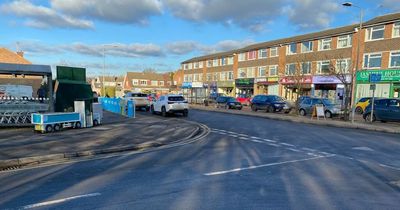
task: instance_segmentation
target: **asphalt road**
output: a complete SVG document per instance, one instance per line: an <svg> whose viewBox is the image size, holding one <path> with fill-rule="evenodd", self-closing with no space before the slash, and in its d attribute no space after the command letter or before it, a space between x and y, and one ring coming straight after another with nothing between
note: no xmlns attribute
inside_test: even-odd
<svg viewBox="0 0 400 210"><path fill-rule="evenodd" d="M115 157L21 170L0 173L0 209L235 209L400 209L400 135L300 124L284 121L276 121L259 118L191 110L190 115L187 119L205 124L210 128L210 134L203 139L194 143L174 148L139 154L126 154Z"/></svg>

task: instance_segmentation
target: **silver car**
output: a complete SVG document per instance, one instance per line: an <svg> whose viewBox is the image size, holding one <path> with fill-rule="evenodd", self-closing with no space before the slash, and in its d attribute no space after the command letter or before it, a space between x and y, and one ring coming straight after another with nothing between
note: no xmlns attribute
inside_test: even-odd
<svg viewBox="0 0 400 210"><path fill-rule="evenodd" d="M323 104L324 106L325 117L327 118L331 118L335 115L343 114L343 112L340 105L338 105L334 104L331 100L324 98L307 98L300 102L299 109L299 114L303 116L307 115L308 114L312 114L312 110L315 105L318 104Z"/></svg>

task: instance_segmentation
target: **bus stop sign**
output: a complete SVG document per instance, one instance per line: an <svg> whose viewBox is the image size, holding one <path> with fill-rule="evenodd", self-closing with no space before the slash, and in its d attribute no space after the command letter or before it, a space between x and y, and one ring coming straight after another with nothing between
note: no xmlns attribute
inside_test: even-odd
<svg viewBox="0 0 400 210"><path fill-rule="evenodd" d="M382 78L382 74L370 74L370 82L372 83L376 83L380 82Z"/></svg>

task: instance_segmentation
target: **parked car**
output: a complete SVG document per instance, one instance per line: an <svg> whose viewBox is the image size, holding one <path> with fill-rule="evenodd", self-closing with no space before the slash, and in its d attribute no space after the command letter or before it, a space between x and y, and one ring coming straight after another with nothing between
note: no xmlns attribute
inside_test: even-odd
<svg viewBox="0 0 400 210"><path fill-rule="evenodd" d="M211 93L204 101L204 105L207 106L211 105L216 103L216 99L221 96L225 96L224 94L220 93Z"/></svg>
<svg viewBox="0 0 400 210"><path fill-rule="evenodd" d="M291 110L295 108L295 103L292 101L290 101L284 98L280 97L281 99L285 104L282 111L287 114L290 113Z"/></svg>
<svg viewBox="0 0 400 210"><path fill-rule="evenodd" d="M216 98L216 106L217 108L222 107L228 109L236 109L241 110L243 106L242 105L238 100L233 97L223 96Z"/></svg>
<svg viewBox="0 0 400 210"><path fill-rule="evenodd" d="M182 113L184 117L187 117L189 112L189 108L188 103L183 96L179 95L164 95L159 97L160 98L151 105L151 110L153 114L160 113L163 117L167 116L167 114Z"/></svg>
<svg viewBox="0 0 400 210"><path fill-rule="evenodd" d="M251 101L252 99L250 95L238 95L240 96L236 97L237 101L241 103L242 104L247 106L251 104Z"/></svg>
<svg viewBox="0 0 400 210"><path fill-rule="evenodd" d="M124 98L128 100L133 100L135 104L135 106L137 110L145 108L144 109L147 111L151 110L150 109L150 102L148 98L148 95L143 93L135 93L129 92L125 94Z"/></svg>
<svg viewBox="0 0 400 210"><path fill-rule="evenodd" d="M304 99L311 98L311 96L300 96L296 101L296 105L298 108L300 104Z"/></svg>
<svg viewBox="0 0 400 210"><path fill-rule="evenodd" d="M359 114L363 114L365 110L365 108L369 105L371 97L362 97L364 98L360 98L358 102L356 103L355 108L356 106L355 112Z"/></svg>
<svg viewBox="0 0 400 210"><path fill-rule="evenodd" d="M365 110L363 117L366 121L371 121L371 116L372 118L373 122L374 121L378 120L382 122L393 121L400 121L400 99L396 98L390 98L386 99L378 99L374 101L374 112L372 117L371 115L372 105L372 104L368 105Z"/></svg>
<svg viewBox="0 0 400 210"><path fill-rule="evenodd" d="M251 109L252 111L265 110L268 112L278 112L283 110L285 105L285 103L282 99L281 97L274 95L257 95L252 99L251 104Z"/></svg>
<svg viewBox="0 0 400 210"><path fill-rule="evenodd" d="M305 116L308 114L312 114L313 108L316 104L322 104L324 107L325 117L327 118L331 118L335 115L343 114L343 110L342 112L341 107L342 106L334 104L331 100L324 98L305 98L299 105L299 113L301 116Z"/></svg>

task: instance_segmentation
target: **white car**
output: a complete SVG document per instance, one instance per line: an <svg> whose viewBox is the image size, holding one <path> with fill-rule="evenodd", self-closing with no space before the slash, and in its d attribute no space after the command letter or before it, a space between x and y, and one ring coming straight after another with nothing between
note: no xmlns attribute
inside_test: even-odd
<svg viewBox="0 0 400 210"><path fill-rule="evenodd" d="M150 109L150 102L148 98L148 95L143 93L133 93L129 92L123 97L128 100L133 100L135 104L136 109L140 109L143 108L147 111L151 110Z"/></svg>
<svg viewBox="0 0 400 210"><path fill-rule="evenodd" d="M165 96L160 96L158 100L154 102L151 106L151 110L153 114L157 113L161 113L164 118L168 114L178 113L182 113L184 117L188 116L189 108L188 103L183 96L179 95L163 95Z"/></svg>

